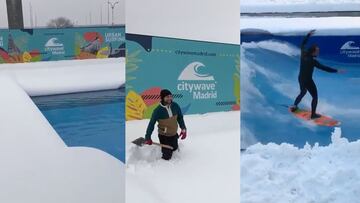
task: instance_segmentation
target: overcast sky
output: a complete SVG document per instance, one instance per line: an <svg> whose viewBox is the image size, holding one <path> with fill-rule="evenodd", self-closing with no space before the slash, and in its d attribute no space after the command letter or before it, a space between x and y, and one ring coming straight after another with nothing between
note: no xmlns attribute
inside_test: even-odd
<svg viewBox="0 0 360 203"><path fill-rule="evenodd" d="M34 25L36 20L38 26L45 26L49 20L61 16L66 17L70 19L76 24L80 25L101 24L101 9L102 11L102 23L107 25L108 19L108 12L107 0L22 0L23 5L24 21L25 27L30 27L30 2L33 10L33 23ZM125 24L125 0L109 0L110 2L114 2L119 1L114 10L114 22L117 24ZM0 0L0 28L8 28L7 17L6 4L6 0ZM111 22L111 8L110 10L110 24ZM89 20L91 15L91 21Z"/></svg>

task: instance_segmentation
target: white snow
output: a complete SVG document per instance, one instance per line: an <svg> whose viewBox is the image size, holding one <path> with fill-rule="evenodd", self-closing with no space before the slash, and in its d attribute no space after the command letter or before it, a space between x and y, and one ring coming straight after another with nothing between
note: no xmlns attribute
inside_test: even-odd
<svg viewBox="0 0 360 203"><path fill-rule="evenodd" d="M228 112L212 113L201 115L189 115L185 116L185 120L188 130L188 138L184 140L179 140L180 146L180 151L174 153L174 158L170 161L161 160L161 152L159 147L153 146L136 147L130 142L139 137L143 137L149 120L129 121L126 123L127 139L126 143L127 147L126 155L127 159L126 176L126 201L132 203L173 203L196 202L219 203L217 202L236 203L240 202L240 166L239 162L240 158L240 138L239 134L240 130L240 115L239 111L236 112ZM155 131L152 137L154 142L158 140L156 132Z"/></svg>
<svg viewBox="0 0 360 203"><path fill-rule="evenodd" d="M125 83L125 58L110 58L108 59L73 60L65 61L37 62L31 63L4 64L0 64L0 75L6 75L13 78L30 96L34 96L58 94L78 92L112 89L118 88Z"/></svg>
<svg viewBox="0 0 360 203"><path fill-rule="evenodd" d="M241 12L246 13L251 13L274 12L317 12L338 11L360 11L360 0L241 0Z"/></svg>
<svg viewBox="0 0 360 203"><path fill-rule="evenodd" d="M116 203L124 201L124 173L125 169L123 164L113 157L101 151L92 148L78 147L67 147L29 97L16 81L5 74L0 74L0 92L1 96L0 103L0 158L1 162L0 173L0 202L15 203L46 203L50 202L55 203L78 203L83 202L92 203L104 202L108 203L112 202Z"/></svg>
<svg viewBox="0 0 360 203"><path fill-rule="evenodd" d="M360 160L356 158L360 155L360 141L350 142L346 139L341 137L341 128L336 128L331 137L332 143L328 146L321 147L317 145L313 146L305 145L305 147L300 149L288 144L283 144L279 145L270 143L266 145L258 144L249 147L246 152L241 153L241 203L258 203L267 202L286 203L290 202L295 203L330 203L357 202L360 194Z"/></svg>
<svg viewBox="0 0 360 203"><path fill-rule="evenodd" d="M272 33L289 35L302 34L312 29L316 29L317 31L315 35L358 35L360 32L360 17L330 17L308 18L296 18L274 17L241 17L240 27L242 32L247 29L258 29L267 31Z"/></svg>

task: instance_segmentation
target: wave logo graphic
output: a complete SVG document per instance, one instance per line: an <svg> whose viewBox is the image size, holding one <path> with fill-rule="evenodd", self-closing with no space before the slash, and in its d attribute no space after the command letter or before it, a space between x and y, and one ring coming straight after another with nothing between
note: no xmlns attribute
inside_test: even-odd
<svg viewBox="0 0 360 203"><path fill-rule="evenodd" d="M345 43L341 48L341 50L360 50L360 47L355 45L356 43L353 41L349 41Z"/></svg>
<svg viewBox="0 0 360 203"><path fill-rule="evenodd" d="M64 44L59 42L58 38L52 37L54 38L50 38L45 45L45 51L51 53L53 55L64 55L65 53L65 51Z"/></svg>
<svg viewBox="0 0 360 203"><path fill-rule="evenodd" d="M64 46L62 42L61 44L58 39L59 38L53 38L49 39L45 45L47 47L62 47Z"/></svg>
<svg viewBox="0 0 360 203"><path fill-rule="evenodd" d="M178 80L190 80L195 81L193 80L206 81L213 81L214 79L214 77L210 74L201 74L199 70L201 68L206 66L203 63L199 62L194 62L186 66L186 67L182 72L178 78Z"/></svg>

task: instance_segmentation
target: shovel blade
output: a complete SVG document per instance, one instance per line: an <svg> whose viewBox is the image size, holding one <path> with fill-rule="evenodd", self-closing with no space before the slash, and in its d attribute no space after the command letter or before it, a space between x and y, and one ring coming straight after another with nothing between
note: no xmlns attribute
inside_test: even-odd
<svg viewBox="0 0 360 203"><path fill-rule="evenodd" d="M145 142L145 138L141 137L138 138L131 142L134 144L141 147L142 146L143 146Z"/></svg>

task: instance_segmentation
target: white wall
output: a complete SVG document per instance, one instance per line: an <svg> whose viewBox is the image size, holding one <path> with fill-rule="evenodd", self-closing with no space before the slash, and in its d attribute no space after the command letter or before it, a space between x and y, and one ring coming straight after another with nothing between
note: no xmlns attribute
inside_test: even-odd
<svg viewBox="0 0 360 203"><path fill-rule="evenodd" d="M126 32L130 33L170 37L186 39L191 39L205 41L239 44L240 40L240 0L228 0L224 1L218 0L135 0L130 0L126 2Z"/></svg>

